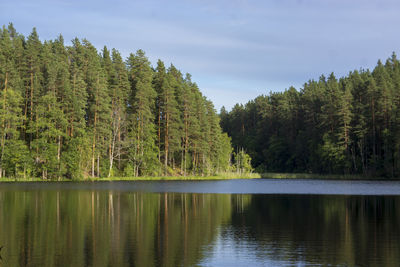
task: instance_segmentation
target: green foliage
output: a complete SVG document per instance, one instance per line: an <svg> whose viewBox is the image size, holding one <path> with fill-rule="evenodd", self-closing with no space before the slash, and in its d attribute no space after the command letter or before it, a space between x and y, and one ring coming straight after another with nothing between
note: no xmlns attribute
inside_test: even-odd
<svg viewBox="0 0 400 267"><path fill-rule="evenodd" d="M134 170L131 164L127 164L125 168L123 173L124 177L134 177L135 175Z"/></svg>
<svg viewBox="0 0 400 267"><path fill-rule="evenodd" d="M65 164L66 171L65 176L70 179L77 180L83 179L88 169L88 164L91 158L91 139L88 138L88 136L78 136L74 137L69 137L64 148L62 159Z"/></svg>
<svg viewBox="0 0 400 267"><path fill-rule="evenodd" d="M33 161L30 154L28 148L22 140L9 140L6 144L3 156L4 158L3 167L7 176L12 177L21 177L26 178L31 176Z"/></svg>
<svg viewBox="0 0 400 267"><path fill-rule="evenodd" d="M221 126L229 135L235 148L244 148L252 158L253 167L259 172L330 173L342 175L357 174L370 176L399 177L400 171L400 63L394 54L383 64L380 60L372 72L365 70L350 72L348 76L337 79L333 73L326 77L322 75L318 81L310 80L299 91L292 87L283 92L270 93L266 96L260 96L244 105L235 105L231 111L221 110Z"/></svg>
<svg viewBox="0 0 400 267"><path fill-rule="evenodd" d="M135 176L143 175L147 172L153 172L157 158L157 153L155 143L155 132L154 117L152 112L154 103L155 103L156 93L152 85L152 76L153 74L150 65L150 63L142 50L138 50L136 54L131 54L128 59L128 63L132 88L129 99L128 122L129 120L128 135L132 141L128 149L128 161L133 165Z"/></svg>
<svg viewBox="0 0 400 267"><path fill-rule="evenodd" d="M242 174L252 172L253 169L251 165L251 157L246 153L245 152L243 148L236 153L233 154L234 158L234 162L235 162L234 166L237 173Z"/></svg>
<svg viewBox="0 0 400 267"><path fill-rule="evenodd" d="M212 174L230 169L230 139L221 130L218 117L211 103L203 97L196 84L191 82L189 73L184 80L180 71L172 65L166 70L164 64L159 60L157 70L153 69L144 52L139 50L124 61L117 50L104 47L101 55L88 40L73 39L71 47L65 47L62 35L52 41L41 42L35 28L26 40L11 26L0 29L0 177L23 177L35 176L44 179L81 179L119 175L134 176L176 175L197 174Z"/></svg>

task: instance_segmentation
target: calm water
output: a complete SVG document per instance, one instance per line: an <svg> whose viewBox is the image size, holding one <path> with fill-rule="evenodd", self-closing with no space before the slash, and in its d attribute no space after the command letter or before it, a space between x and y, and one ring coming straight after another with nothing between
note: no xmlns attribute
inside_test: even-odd
<svg viewBox="0 0 400 267"><path fill-rule="evenodd" d="M400 266L400 182L385 182L285 180L233 180L228 181L170 182L131 182L67 183L14 183L0 184L0 239L1 253L0 266L316 266Z"/></svg>

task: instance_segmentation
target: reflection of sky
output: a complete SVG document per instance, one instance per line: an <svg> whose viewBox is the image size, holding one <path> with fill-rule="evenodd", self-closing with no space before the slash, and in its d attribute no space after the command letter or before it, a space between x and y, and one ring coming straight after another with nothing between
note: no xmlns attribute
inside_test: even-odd
<svg viewBox="0 0 400 267"><path fill-rule="evenodd" d="M250 267L267 266L311 266L310 263L305 264L303 252L304 251L292 249L290 240L286 240L279 244L275 244L272 242L266 242L270 245L261 245L260 242L254 241L244 231L239 237L235 232L238 230L231 227L221 227L217 237L213 243L203 248L204 252L204 257L198 265L206 267L217 266L223 267L224 266L246 266Z"/></svg>
<svg viewBox="0 0 400 267"><path fill-rule="evenodd" d="M260 94L283 90L291 85L299 87L310 78L317 79L319 75L334 72L341 76L354 69L373 67L379 58L385 59L400 46L400 37L398 33L400 2L396 0L355 0L351 1L343 0L221 0L217 1L205 0L136 1L120 0L111 1L99 0L78 1L74 0L6 0L0 2L0 25L12 21L19 32L27 36L35 25L42 39L53 39L61 32L67 41L75 37L86 38L100 49L105 45L116 48L125 56L140 48L144 49L153 63L159 58L168 64L171 62L184 72L190 72L204 93L215 103L217 108L224 105L230 108L237 102L245 102Z"/></svg>
<svg viewBox="0 0 400 267"><path fill-rule="evenodd" d="M121 192L138 192L161 193L180 193L221 194L273 194L296 195L336 195L393 196L400 196L400 181L373 181L351 180L332 180L324 178L318 180L316 179L252 179L214 180L193 181L195 180L181 181L140 181L133 183L126 181L115 181L111 184L105 183L92 183L84 184L80 183L58 184L48 184L44 185L38 184L4 184L0 187L5 190L14 190L17 188L29 191L44 187L48 190L53 189L67 188L70 190L113 190Z"/></svg>

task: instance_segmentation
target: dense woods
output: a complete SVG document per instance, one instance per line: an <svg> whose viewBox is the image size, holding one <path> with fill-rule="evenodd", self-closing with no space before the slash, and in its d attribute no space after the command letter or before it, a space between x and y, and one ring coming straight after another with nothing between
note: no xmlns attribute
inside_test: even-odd
<svg viewBox="0 0 400 267"><path fill-rule="evenodd" d="M222 107L221 114L221 126L232 138L232 142L236 149L244 149L251 156L253 165L258 172L287 172L329 173L393 177L400 175L400 62L394 53L384 64L380 60L372 71L366 70L352 71L346 77L338 78L332 73L327 77L321 76L318 81L310 80L299 91L292 87L282 92L275 92L258 97L244 105L237 104L229 113Z"/></svg>
<svg viewBox="0 0 400 267"><path fill-rule="evenodd" d="M41 42L35 28L27 38L17 32L11 24L0 29L0 176L17 177L35 176L47 179L63 177L74 179L89 177L158 175L207 175L228 169L230 165L231 151L230 139L221 130L218 117L212 103L203 96L189 74L184 75L174 66L165 67L160 59L154 69L142 50L132 53L125 62L118 50L105 48L100 52L87 40L74 39L71 46L65 46L61 35L55 40Z"/></svg>

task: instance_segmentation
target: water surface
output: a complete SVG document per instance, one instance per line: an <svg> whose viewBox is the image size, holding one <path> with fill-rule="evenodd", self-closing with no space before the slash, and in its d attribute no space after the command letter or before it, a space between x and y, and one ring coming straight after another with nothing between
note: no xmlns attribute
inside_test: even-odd
<svg viewBox="0 0 400 267"><path fill-rule="evenodd" d="M400 261L400 193L398 182L322 181L298 180L232 180L234 181L146 182L53 183L20 183L0 184L0 245L2 245L0 266L330 266L397 266ZM324 188L324 184L333 188Z"/></svg>
<svg viewBox="0 0 400 267"><path fill-rule="evenodd" d="M145 192L162 193L166 192L183 193L217 193L240 194L314 194L337 195L400 195L400 180L390 181L331 180L291 179L235 179L233 180L207 180L197 181L193 180L183 181L116 181L92 182L58 182L34 183L28 182L24 183L16 182L4 183L0 185L0 190L24 190L28 191L43 190L105 190L132 192Z"/></svg>

